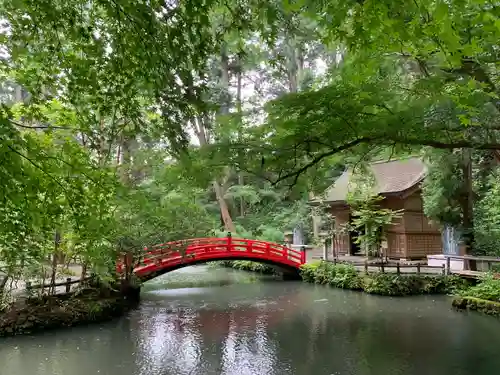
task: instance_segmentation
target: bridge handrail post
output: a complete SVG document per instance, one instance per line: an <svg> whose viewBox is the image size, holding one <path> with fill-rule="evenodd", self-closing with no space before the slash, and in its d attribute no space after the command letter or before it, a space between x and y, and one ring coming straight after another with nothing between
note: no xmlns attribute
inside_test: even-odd
<svg viewBox="0 0 500 375"><path fill-rule="evenodd" d="M231 251L232 239L232 234L229 230L227 233L227 251Z"/></svg>
<svg viewBox="0 0 500 375"><path fill-rule="evenodd" d="M301 262L302 264L306 263L306 248L305 246L301 246Z"/></svg>

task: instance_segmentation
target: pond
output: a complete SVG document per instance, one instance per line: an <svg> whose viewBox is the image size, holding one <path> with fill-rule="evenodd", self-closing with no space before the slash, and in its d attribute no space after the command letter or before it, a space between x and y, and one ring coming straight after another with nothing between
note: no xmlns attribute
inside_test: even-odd
<svg viewBox="0 0 500 375"><path fill-rule="evenodd" d="M200 375L215 374L238 375L279 375L283 374L310 375L396 375L491 375L500 372L500 321L495 318L452 311L448 297L438 296L396 298L380 297L297 282L273 281L240 271L199 266L179 270L155 279L144 287L141 306L121 319L103 324L53 331L38 335L0 339L1 374L18 375Z"/></svg>

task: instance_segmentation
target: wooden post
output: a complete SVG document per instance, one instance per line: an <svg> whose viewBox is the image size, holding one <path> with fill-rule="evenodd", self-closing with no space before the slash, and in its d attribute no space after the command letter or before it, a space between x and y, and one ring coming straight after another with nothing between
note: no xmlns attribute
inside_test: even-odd
<svg viewBox="0 0 500 375"><path fill-rule="evenodd" d="M66 287L65 289L66 293L70 293L71 287L71 279L69 276L66 280L67 284L66 282L65 288Z"/></svg>
<svg viewBox="0 0 500 375"><path fill-rule="evenodd" d="M445 270L445 264L442 264L442 275L444 276L446 271Z"/></svg>
<svg viewBox="0 0 500 375"><path fill-rule="evenodd" d="M383 273L385 273L384 264L384 262L381 262L380 266L382 274Z"/></svg>
<svg viewBox="0 0 500 375"><path fill-rule="evenodd" d="M364 267L365 273L368 274L368 262L369 261L365 260Z"/></svg>
<svg viewBox="0 0 500 375"><path fill-rule="evenodd" d="M446 274L449 275L451 274L451 259L452 258L448 257L446 259Z"/></svg>
<svg viewBox="0 0 500 375"><path fill-rule="evenodd" d="M396 267L397 275L401 274L400 273L400 265L399 260L396 264Z"/></svg>
<svg viewBox="0 0 500 375"><path fill-rule="evenodd" d="M420 274L421 272L421 267L420 263L417 263L417 274Z"/></svg>

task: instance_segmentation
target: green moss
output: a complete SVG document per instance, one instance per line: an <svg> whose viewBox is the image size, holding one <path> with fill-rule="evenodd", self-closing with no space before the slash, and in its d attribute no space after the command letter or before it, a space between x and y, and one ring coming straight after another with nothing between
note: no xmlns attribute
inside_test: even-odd
<svg viewBox="0 0 500 375"><path fill-rule="evenodd" d="M500 302L486 300L478 298L472 297L464 297L458 296L453 299L452 304L455 308L462 310L466 310L477 311L486 314L494 316L500 317Z"/></svg>
<svg viewBox="0 0 500 375"><path fill-rule="evenodd" d="M316 262L306 264L301 267L301 274L303 281L312 283L323 284L327 284L333 287L355 290L361 290L371 294L391 296L400 296L424 294L441 294L454 293L457 289L461 289L465 287L465 282L457 276L445 276L401 275L386 273L368 274L368 275L358 272L352 265L344 264L335 264L327 262Z"/></svg>

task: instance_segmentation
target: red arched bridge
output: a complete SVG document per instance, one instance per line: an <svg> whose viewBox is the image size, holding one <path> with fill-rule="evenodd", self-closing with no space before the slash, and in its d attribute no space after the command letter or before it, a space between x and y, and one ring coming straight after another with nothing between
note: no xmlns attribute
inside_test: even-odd
<svg viewBox="0 0 500 375"><path fill-rule="evenodd" d="M124 257L124 261L118 262L117 272L122 274L127 266L141 281L147 281L157 276L186 266L220 260L249 260L273 265L289 273L297 274L301 265L305 263L305 251L295 250L277 243L255 240L236 238L229 236L224 238L200 238L175 241L146 248L139 258L134 262L130 253Z"/></svg>

